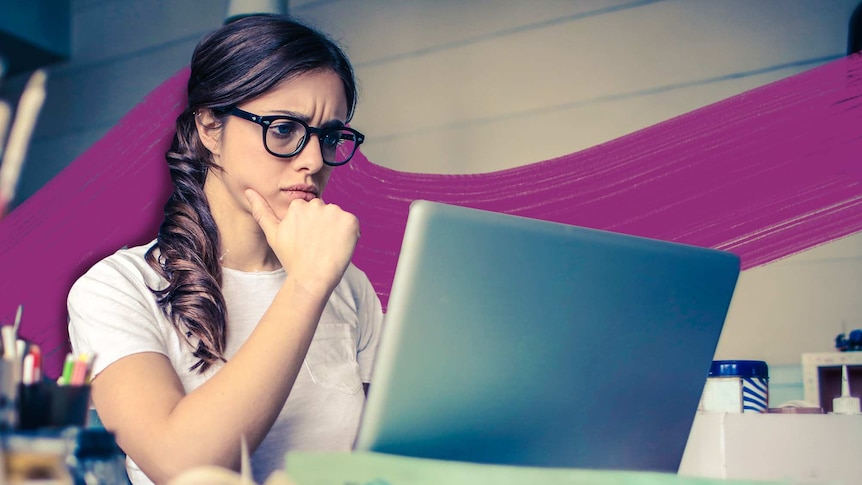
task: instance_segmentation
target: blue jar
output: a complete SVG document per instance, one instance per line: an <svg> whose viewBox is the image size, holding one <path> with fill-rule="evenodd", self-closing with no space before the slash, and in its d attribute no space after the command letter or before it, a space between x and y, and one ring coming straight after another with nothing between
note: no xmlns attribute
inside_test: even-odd
<svg viewBox="0 0 862 485"><path fill-rule="evenodd" d="M749 360L720 360L712 362L698 411L709 412L746 413L768 413L768 367L766 362Z"/></svg>

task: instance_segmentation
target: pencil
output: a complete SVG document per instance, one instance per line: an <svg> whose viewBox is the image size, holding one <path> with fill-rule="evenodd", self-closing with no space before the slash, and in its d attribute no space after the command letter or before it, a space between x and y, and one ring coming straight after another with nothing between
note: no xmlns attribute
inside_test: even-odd
<svg viewBox="0 0 862 485"><path fill-rule="evenodd" d="M13 326L14 331L14 335L16 339L18 338L21 321L23 309L23 305L20 303L17 309L15 318Z"/></svg>

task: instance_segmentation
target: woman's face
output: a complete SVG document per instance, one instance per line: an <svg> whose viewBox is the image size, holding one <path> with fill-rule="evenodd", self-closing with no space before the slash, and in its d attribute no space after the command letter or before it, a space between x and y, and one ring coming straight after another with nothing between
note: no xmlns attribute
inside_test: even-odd
<svg viewBox="0 0 862 485"><path fill-rule="evenodd" d="M244 191L250 188L258 192L271 206L277 217L282 218L292 200L299 198L310 200L321 195L329 179L332 168L323 163L318 136L310 136L301 153L289 158L280 158L269 153L263 145L261 124L230 115L219 128L206 128L206 120L199 120L198 128L201 138L212 153L214 162L223 170L211 170L208 175L206 185L215 184L219 187L207 187L207 194L211 204L227 205L251 213ZM348 109L343 82L334 71L326 70L306 73L282 83L263 95L236 107L259 116L286 115L303 120L312 128L346 121Z"/></svg>

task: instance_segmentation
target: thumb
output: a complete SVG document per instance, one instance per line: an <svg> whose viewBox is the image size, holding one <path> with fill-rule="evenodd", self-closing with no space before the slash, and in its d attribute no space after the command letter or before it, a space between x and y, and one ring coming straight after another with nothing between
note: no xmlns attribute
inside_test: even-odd
<svg viewBox="0 0 862 485"><path fill-rule="evenodd" d="M262 229L268 240L273 235L280 221L275 215L272 209L265 199L255 191L251 189L246 189L245 195L250 205L253 217Z"/></svg>

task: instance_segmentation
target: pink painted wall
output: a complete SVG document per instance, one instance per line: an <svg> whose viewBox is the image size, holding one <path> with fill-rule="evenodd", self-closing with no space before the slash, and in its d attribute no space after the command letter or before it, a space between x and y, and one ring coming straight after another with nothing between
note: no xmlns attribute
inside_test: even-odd
<svg viewBox="0 0 862 485"><path fill-rule="evenodd" d="M364 232L353 261L368 274L386 304L410 201L420 198L732 251L741 257L744 270L862 230L862 174L858 154L862 152L862 127L859 104L862 59L855 55L740 95L584 151L499 172L471 175L433 175L398 172L376 165L361 156L334 174L324 198L358 214ZM21 335L43 346L47 375L55 377L67 348L65 298L71 283L97 260L123 246L145 243L154 237L170 187L163 155L168 146L175 118L184 105L185 69L159 86L90 149L0 223L0 321L10 322L19 303L25 306Z"/></svg>

